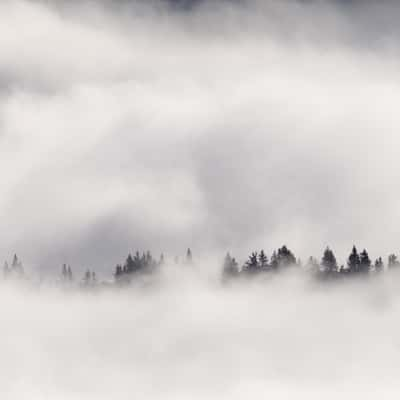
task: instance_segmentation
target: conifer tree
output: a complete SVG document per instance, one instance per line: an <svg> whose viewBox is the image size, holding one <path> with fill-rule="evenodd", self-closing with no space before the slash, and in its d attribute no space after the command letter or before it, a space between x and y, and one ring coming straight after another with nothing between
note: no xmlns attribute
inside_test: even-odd
<svg viewBox="0 0 400 400"><path fill-rule="evenodd" d="M293 254L287 247L288 246L284 245L282 247L278 249L277 257L278 267L285 267L292 266L296 264L296 258Z"/></svg>
<svg viewBox="0 0 400 400"><path fill-rule="evenodd" d="M265 250L261 250L258 256L259 268L260 266L261 270L267 270L269 266L268 263L268 259L264 251Z"/></svg>
<svg viewBox="0 0 400 400"><path fill-rule="evenodd" d="M253 252L249 257L244 266L243 267L243 271L249 273L254 273L259 271L258 255L257 252Z"/></svg>
<svg viewBox="0 0 400 400"><path fill-rule="evenodd" d="M371 267L371 261L369 257L368 253L365 248L360 254L360 261L359 272L367 274L370 271Z"/></svg>
<svg viewBox="0 0 400 400"><path fill-rule="evenodd" d="M129 254L125 262L125 266L124 264L127 273L131 273L135 271L136 267L135 263L131 255L132 254Z"/></svg>
<svg viewBox="0 0 400 400"><path fill-rule="evenodd" d="M328 247L327 247L324 252L321 262L322 271L327 274L337 273L338 269L336 258L332 250Z"/></svg>
<svg viewBox="0 0 400 400"><path fill-rule="evenodd" d="M353 246L351 254L349 256L347 263L349 271L349 273L355 273L359 272L360 264L360 257L357 250L355 246Z"/></svg>

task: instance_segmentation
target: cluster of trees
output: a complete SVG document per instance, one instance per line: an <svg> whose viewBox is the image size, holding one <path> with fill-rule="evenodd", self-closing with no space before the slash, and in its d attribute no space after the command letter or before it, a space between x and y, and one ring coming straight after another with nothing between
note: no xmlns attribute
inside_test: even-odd
<svg viewBox="0 0 400 400"><path fill-rule="evenodd" d="M149 274L153 273L161 266L165 263L165 259L163 254L161 254L160 258L157 260L153 257L150 251L141 254L137 250L133 258L130 253L127 258L123 264L118 264L115 268L114 277L117 282L129 282L132 277L138 274ZM185 264L190 264L193 262L193 258L192 253L190 248L188 248L186 254L184 261ZM181 263L179 257L175 257L173 261L177 264Z"/></svg>
<svg viewBox="0 0 400 400"><path fill-rule="evenodd" d="M264 250L252 252L244 264L240 267L237 260L228 253L223 262L222 274L224 280L242 276L251 276L257 274L284 270L295 267L300 267L304 270L312 273L321 278L333 277L356 276L381 273L386 268L381 256L372 262L366 249L359 253L354 245L345 264L339 265L333 251L328 246L324 251L320 261L311 256L304 265L300 261L288 247L284 245L272 253L269 259ZM116 283L129 283L134 276L145 274L154 274L165 262L163 254L156 260L149 251L140 254L137 250L133 257L130 253L124 263L116 266L113 276ZM6 262L3 269L5 279L12 278L24 278L24 269L22 263L15 254L10 265ZM83 278L79 280L81 286L90 287L97 285L96 273L88 269L84 274ZM73 273L70 265L62 264L60 282L68 285L74 281ZM193 263L192 253L189 247L184 258L174 257L174 263L188 265ZM387 261L387 269L400 268L400 261L395 254L389 254Z"/></svg>
<svg viewBox="0 0 400 400"><path fill-rule="evenodd" d="M327 246L319 263L314 257L310 257L304 267L305 270L312 272L321 277L331 277L352 276L361 274L378 273L382 272L386 268L381 257L372 262L366 249L364 249L360 254L354 245L345 265L339 265L333 251ZM236 260L228 253L225 258L223 265L223 278L226 279L245 275L254 274L272 271L276 271L295 266L299 267L303 266L300 260L296 258L292 252L284 245L272 254L270 261L264 251L256 252L252 252L242 267L240 268ZM388 258L387 268L391 269L400 266L400 262L395 254L391 254Z"/></svg>

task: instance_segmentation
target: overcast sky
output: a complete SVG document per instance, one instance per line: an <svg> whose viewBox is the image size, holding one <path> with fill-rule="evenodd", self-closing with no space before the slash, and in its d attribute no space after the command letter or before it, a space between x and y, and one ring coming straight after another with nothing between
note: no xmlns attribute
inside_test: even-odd
<svg viewBox="0 0 400 400"><path fill-rule="evenodd" d="M228 249L242 261L249 251L263 247L268 253L285 242L299 257L320 256L324 246L331 245L342 263L353 244L369 249L372 257L400 251L399 233L400 209L400 142L399 5L394 2L265 1L199 2L192 6L173 6L167 1L65 2L6 0L0 2L0 257L6 260L16 251L28 266L47 268L66 262L78 266L89 266L108 271L134 249L149 249L172 256L183 253L190 246L195 254L221 257Z"/></svg>

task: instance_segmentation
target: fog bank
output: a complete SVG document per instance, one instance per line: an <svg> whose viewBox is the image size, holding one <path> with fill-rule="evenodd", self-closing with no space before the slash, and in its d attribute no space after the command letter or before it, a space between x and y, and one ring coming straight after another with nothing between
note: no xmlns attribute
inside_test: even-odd
<svg viewBox="0 0 400 400"><path fill-rule="evenodd" d="M398 276L333 284L312 281L298 275L289 274L225 286L214 284L194 272L170 271L169 277L157 281L154 286L96 293L70 293L48 288L40 291L0 286L0 349L1 395L8 400L53 398L58 400L130 398L159 399L244 399L250 396L271 396L275 398L375 398L378 394L386 399L397 398L399 390L397 373L399 366L399 327L397 319L400 304Z"/></svg>

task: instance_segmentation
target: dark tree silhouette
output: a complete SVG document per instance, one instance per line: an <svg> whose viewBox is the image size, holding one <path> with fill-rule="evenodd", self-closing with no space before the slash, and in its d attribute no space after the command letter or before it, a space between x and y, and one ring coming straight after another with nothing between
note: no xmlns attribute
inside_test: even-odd
<svg viewBox="0 0 400 400"><path fill-rule="evenodd" d="M253 252L249 257L242 269L244 272L249 273L254 273L259 271L258 255L257 252Z"/></svg>
<svg viewBox="0 0 400 400"><path fill-rule="evenodd" d="M358 273L360 269L360 257L357 250L355 246L353 246L351 254L349 256L347 263L349 271L349 273Z"/></svg>
<svg viewBox="0 0 400 400"><path fill-rule="evenodd" d="M321 262L322 272L326 274L332 274L338 272L338 267L337 263L336 258L332 250L328 247L327 247L324 252Z"/></svg>
<svg viewBox="0 0 400 400"><path fill-rule="evenodd" d="M268 259L264 251L265 250L261 250L258 256L258 260L260 269L264 271L265 271L269 268Z"/></svg>
<svg viewBox="0 0 400 400"><path fill-rule="evenodd" d="M360 261L359 272L364 273L366 274L370 272L371 266L371 261L369 257L368 253L365 248L360 254Z"/></svg>
<svg viewBox="0 0 400 400"><path fill-rule="evenodd" d="M286 245L283 245L282 247L278 249L277 256L277 258L278 268L283 267L287 267L291 266L296 265L296 258L292 252L288 249Z"/></svg>

